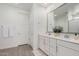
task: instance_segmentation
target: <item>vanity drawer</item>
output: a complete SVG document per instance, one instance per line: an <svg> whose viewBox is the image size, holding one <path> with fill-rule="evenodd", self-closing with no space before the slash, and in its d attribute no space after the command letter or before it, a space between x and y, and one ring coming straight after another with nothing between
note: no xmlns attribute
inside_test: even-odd
<svg viewBox="0 0 79 59"><path fill-rule="evenodd" d="M79 52L74 50L70 48L64 47L65 46L58 45L57 50L57 56L79 56Z"/></svg>
<svg viewBox="0 0 79 59"><path fill-rule="evenodd" d="M57 40L57 45L59 45L67 47L77 51L79 51L79 44L74 44L76 43L69 42L62 40Z"/></svg>

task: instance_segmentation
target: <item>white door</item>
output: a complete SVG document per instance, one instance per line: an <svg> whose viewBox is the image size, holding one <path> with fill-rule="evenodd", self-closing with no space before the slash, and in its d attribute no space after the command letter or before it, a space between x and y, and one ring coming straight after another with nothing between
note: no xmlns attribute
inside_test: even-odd
<svg viewBox="0 0 79 59"><path fill-rule="evenodd" d="M45 38L44 50L47 55L49 55L49 39L50 38L46 37Z"/></svg>

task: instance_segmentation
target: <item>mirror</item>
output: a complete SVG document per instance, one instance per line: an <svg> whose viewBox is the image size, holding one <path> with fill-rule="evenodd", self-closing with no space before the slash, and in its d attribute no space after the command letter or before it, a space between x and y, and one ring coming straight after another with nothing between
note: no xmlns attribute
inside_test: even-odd
<svg viewBox="0 0 79 59"><path fill-rule="evenodd" d="M49 13L48 14L48 24L47 22L48 28L47 26L48 32L53 32L53 28L57 26L61 26L63 28L63 32L68 33L79 33L79 26L78 28L79 24L79 4L77 3L66 3L56 9L52 11Z"/></svg>

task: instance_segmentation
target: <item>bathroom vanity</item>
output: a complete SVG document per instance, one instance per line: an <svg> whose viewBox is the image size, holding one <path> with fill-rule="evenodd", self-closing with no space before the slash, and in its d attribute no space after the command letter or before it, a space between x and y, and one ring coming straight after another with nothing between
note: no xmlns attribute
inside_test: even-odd
<svg viewBox="0 0 79 59"><path fill-rule="evenodd" d="M74 34L79 34L79 4L72 3L74 4L70 3L66 3L53 10L50 10L52 11L48 13L47 16L48 20L47 18L47 31L48 33L40 33L39 36L39 49L40 49L46 54L50 56L79 56L79 35L75 36ZM55 32L53 31L54 27L56 27L57 26L61 26L63 29L62 33L58 34L60 35L54 35L56 34L51 32ZM51 33L53 34L49 35L49 31Z"/></svg>
<svg viewBox="0 0 79 59"><path fill-rule="evenodd" d="M46 54L49 56L79 56L79 39L78 38L76 39L75 40L76 36L72 34L68 34L68 35L69 37L66 38L65 35L67 35L67 34L62 34L62 32L59 36L55 36L53 32L51 35L50 35L46 33L43 33L39 34L39 49L40 49Z"/></svg>

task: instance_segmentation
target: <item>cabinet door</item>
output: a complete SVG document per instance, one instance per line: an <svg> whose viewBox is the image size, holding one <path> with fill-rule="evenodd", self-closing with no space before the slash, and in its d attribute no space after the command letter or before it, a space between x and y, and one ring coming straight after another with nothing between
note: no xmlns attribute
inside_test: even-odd
<svg viewBox="0 0 79 59"><path fill-rule="evenodd" d="M39 36L39 48L44 51L44 37L43 36Z"/></svg>
<svg viewBox="0 0 79 59"><path fill-rule="evenodd" d="M42 51L48 55L49 55L49 38L44 36L39 36L39 44L40 42L39 47Z"/></svg>
<svg viewBox="0 0 79 59"><path fill-rule="evenodd" d="M56 54L56 39L50 38L50 56L55 56Z"/></svg>
<svg viewBox="0 0 79 59"><path fill-rule="evenodd" d="M48 56L49 54L49 38L47 37L45 37L44 49L44 51Z"/></svg>
<svg viewBox="0 0 79 59"><path fill-rule="evenodd" d="M58 44L57 49L57 55L60 56L79 56L79 52L69 48L63 46L59 46Z"/></svg>

